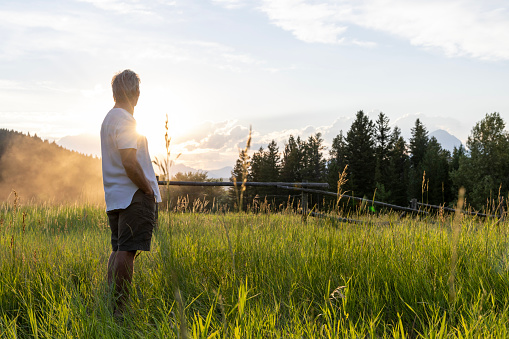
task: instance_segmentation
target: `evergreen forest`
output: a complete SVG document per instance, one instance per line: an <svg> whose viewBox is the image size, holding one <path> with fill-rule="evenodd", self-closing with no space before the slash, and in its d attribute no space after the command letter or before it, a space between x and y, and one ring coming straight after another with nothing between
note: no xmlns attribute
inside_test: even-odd
<svg viewBox="0 0 509 339"><path fill-rule="evenodd" d="M350 128L345 134L342 130L332 141L332 146L327 150L320 132L303 139L290 135L281 150L275 141L270 142L266 148L262 147L249 156L248 150L241 150L233 170L231 179L240 183L245 179L256 182L327 182L331 191L403 206L408 206L410 199L416 199L421 202L435 205L452 206L456 200L459 188L466 188L466 203L476 210L486 210L487 206L507 196L509 188L509 135L505 128L505 122L498 112L489 113L473 127L466 142L466 146L455 147L452 153L441 146L435 137L430 137L428 130L418 118L411 131L411 138L407 143L398 127L391 128L389 118L381 112L374 122L362 111L358 111ZM275 206L287 205L290 196L280 189L269 187L248 187L245 192L244 205L257 201L267 202ZM312 204L327 207L327 199L314 193ZM344 175L339 189L338 183L344 171Z"/></svg>

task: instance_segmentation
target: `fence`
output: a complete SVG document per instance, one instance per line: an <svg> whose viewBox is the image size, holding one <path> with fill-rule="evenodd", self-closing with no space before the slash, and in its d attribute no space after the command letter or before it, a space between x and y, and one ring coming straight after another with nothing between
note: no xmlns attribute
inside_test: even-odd
<svg viewBox="0 0 509 339"><path fill-rule="evenodd" d="M407 212L428 215L429 211L424 210L423 208L440 210L445 211L455 212L455 209L447 207L422 203L417 202L417 198L410 201L410 207L404 207L378 201L320 190L314 188L327 188L330 186L326 183L300 182L295 183L283 182L247 182L243 183L227 182L200 182L178 181L162 181L158 180L158 185L193 186L212 186L235 187L245 186L264 187L275 187L288 190L295 190L301 192L301 202L303 221L308 216L326 217L330 218L330 216L312 211L309 211L308 204L308 193L312 193L350 199L377 206L390 209L403 211L403 214ZM503 205L504 199L500 198L497 210L501 211L499 215L495 215L463 210L462 213L475 216L497 218L504 219L506 213ZM333 217L342 222L362 223L362 221L346 218Z"/></svg>

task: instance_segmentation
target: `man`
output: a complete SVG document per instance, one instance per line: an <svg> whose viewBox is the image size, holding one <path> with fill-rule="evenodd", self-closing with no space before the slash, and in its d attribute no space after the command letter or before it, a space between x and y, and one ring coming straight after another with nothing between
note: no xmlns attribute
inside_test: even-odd
<svg viewBox="0 0 509 339"><path fill-rule="evenodd" d="M137 74L130 70L125 70L113 76L112 83L113 97L116 105L108 112L101 126L101 147L103 180L108 217L111 230L111 238L112 250L108 263L108 281L110 285L114 284L116 299L115 316L121 316L127 299L133 275L135 255L137 251L150 251L152 233L155 223L155 215L156 203L161 201L159 189L148 150L147 139L136 132L136 121L133 116L134 108L137 104L140 93L139 86L140 80Z"/></svg>

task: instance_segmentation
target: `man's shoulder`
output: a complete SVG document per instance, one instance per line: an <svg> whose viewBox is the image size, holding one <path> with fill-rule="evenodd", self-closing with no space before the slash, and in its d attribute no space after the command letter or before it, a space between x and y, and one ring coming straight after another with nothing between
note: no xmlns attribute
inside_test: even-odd
<svg viewBox="0 0 509 339"><path fill-rule="evenodd" d="M103 121L103 125L106 124L110 125L127 124L136 124L136 121L133 116L124 110L120 108L112 108L106 115Z"/></svg>
<svg viewBox="0 0 509 339"><path fill-rule="evenodd" d="M135 121L134 117L125 110L121 108L113 108L107 113L106 117L108 117L111 119L115 119L131 121Z"/></svg>

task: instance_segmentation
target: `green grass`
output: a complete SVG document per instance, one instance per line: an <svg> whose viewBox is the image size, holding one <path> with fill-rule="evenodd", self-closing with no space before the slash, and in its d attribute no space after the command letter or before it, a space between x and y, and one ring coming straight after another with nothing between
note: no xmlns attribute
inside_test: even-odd
<svg viewBox="0 0 509 339"><path fill-rule="evenodd" d="M291 214L194 214L160 213L160 224L154 235L152 252L143 252L136 260L134 282L129 311L121 322L111 316L111 291L106 282L106 265L110 249L106 215L102 209L94 206L24 206L16 208L5 203L0 209L0 330L1 338L166 338L170 337L269 338L416 337L434 338L509 337L509 232L507 222L497 223L493 220L463 218L458 226L460 230L456 245L451 228L453 218L405 219L398 221L394 215L384 215L363 225L339 223L311 218L303 225L299 216ZM331 299L331 294L338 286L340 291ZM454 246L457 254L456 264L452 255ZM389 225L377 223L378 220L390 221Z"/></svg>

